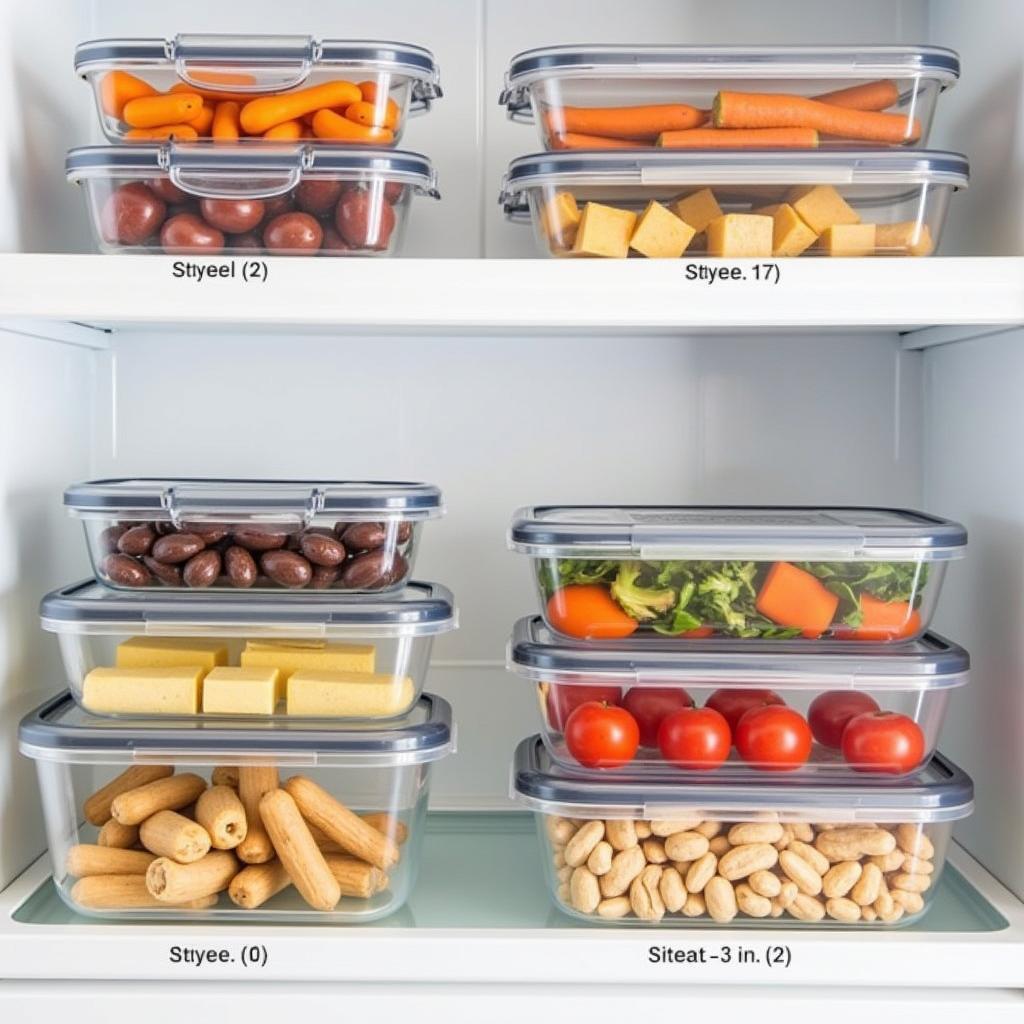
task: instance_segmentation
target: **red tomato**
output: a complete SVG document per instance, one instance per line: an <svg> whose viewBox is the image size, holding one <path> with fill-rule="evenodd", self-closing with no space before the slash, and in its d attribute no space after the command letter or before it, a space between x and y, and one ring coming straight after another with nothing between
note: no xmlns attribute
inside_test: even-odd
<svg viewBox="0 0 1024 1024"><path fill-rule="evenodd" d="M553 684L549 685L546 702L549 726L563 732L569 716L573 710L581 704L594 701L613 705L621 704L622 692L620 687L595 685Z"/></svg>
<svg viewBox="0 0 1024 1024"><path fill-rule="evenodd" d="M676 711L694 706L694 701L685 689L662 687L633 687L627 693L621 703L636 719L640 732L640 745L646 747L656 747L658 743L658 733L661 722L668 715Z"/></svg>
<svg viewBox="0 0 1024 1024"><path fill-rule="evenodd" d="M658 733L658 746L665 760L682 769L703 771L716 768L727 759L731 745L731 733L725 717L714 709L706 708L685 708L671 713L662 720Z"/></svg>
<svg viewBox="0 0 1024 1024"><path fill-rule="evenodd" d="M925 758L925 737L919 726L908 716L894 712L875 711L858 715L849 721L842 735L842 752L845 759L858 771L905 774L917 768Z"/></svg>
<svg viewBox="0 0 1024 1024"><path fill-rule="evenodd" d="M749 709L770 705L785 705L785 701L773 691L758 689L718 689L705 702L706 707L714 709L724 716L732 733L735 734L739 721Z"/></svg>
<svg viewBox="0 0 1024 1024"><path fill-rule="evenodd" d="M843 731L850 720L860 714L879 710L879 706L875 700L867 694L856 691L829 691L819 695L811 702L808 712L808 719L814 738L824 746L834 749L841 748Z"/></svg>
<svg viewBox="0 0 1024 1024"><path fill-rule="evenodd" d="M697 639L709 638L715 634L715 628L712 626L701 626L694 629L683 632L677 635L684 638Z"/></svg>
<svg viewBox="0 0 1024 1024"><path fill-rule="evenodd" d="M568 585L555 592L547 603L547 619L553 628L569 636L587 639L618 639L630 636L638 627L638 622L625 613L611 596L607 588L598 584Z"/></svg>
<svg viewBox="0 0 1024 1024"><path fill-rule="evenodd" d="M625 765L635 757L639 744L639 730L635 719L623 708L592 701L580 705L574 709L568 718L565 729L565 739L568 750L581 765L588 768L616 768Z"/></svg>
<svg viewBox="0 0 1024 1024"><path fill-rule="evenodd" d="M787 706L765 705L750 709L740 719L735 736L737 750L745 761L763 770L778 771L794 770L806 762L811 752L813 740L810 728L801 714Z"/></svg>

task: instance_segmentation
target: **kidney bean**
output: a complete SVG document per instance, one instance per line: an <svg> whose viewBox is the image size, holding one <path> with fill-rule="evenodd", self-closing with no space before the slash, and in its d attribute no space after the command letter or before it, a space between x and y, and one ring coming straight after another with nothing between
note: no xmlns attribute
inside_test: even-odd
<svg viewBox="0 0 1024 1024"><path fill-rule="evenodd" d="M155 559L164 563L175 564L186 562L203 550L206 546L202 537L193 533L178 533L167 535L156 540L152 548L152 554Z"/></svg>
<svg viewBox="0 0 1024 1024"><path fill-rule="evenodd" d="M118 549L122 554L140 556L148 553L156 539L156 533L152 525L148 523L144 523L126 530L119 539L117 545Z"/></svg>
<svg viewBox="0 0 1024 1024"><path fill-rule="evenodd" d="M192 588L205 588L211 586L219 577L221 573L222 562L221 555L215 550L204 550L195 555L185 564L183 572L183 579L186 586Z"/></svg>
<svg viewBox="0 0 1024 1024"><path fill-rule="evenodd" d="M100 565L100 572L115 585L125 587L142 587L152 585L153 579L146 567L128 555L116 553L107 556Z"/></svg>
<svg viewBox="0 0 1024 1024"><path fill-rule="evenodd" d="M249 551L239 545L229 546L224 554L224 564L225 572L232 586L242 589L251 588L256 581L258 570L256 563Z"/></svg>
<svg viewBox="0 0 1024 1024"><path fill-rule="evenodd" d="M263 572L272 580L282 586L292 589L308 586L312 576L312 568L308 560L298 553L282 550L266 551L261 557L260 564Z"/></svg>

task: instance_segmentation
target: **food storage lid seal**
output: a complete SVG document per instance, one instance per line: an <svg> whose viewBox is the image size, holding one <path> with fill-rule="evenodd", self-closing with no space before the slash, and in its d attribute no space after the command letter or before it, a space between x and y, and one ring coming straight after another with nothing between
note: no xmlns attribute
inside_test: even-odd
<svg viewBox="0 0 1024 1024"><path fill-rule="evenodd" d="M78 764L166 763L171 764L223 763L244 764L275 763L302 766L394 767L427 763L438 760L454 750L454 729L450 705L443 698L425 693L405 717L385 723L319 722L279 720L162 720L158 723L94 716L80 708L67 691L49 700L23 718L19 728L19 749L33 759Z"/></svg>
<svg viewBox="0 0 1024 1024"><path fill-rule="evenodd" d="M818 645L780 640L661 640L579 641L565 639L547 627L540 616L521 618L516 624L507 649L507 669L529 679L566 685L594 683L598 679L620 685L691 685L704 682L719 687L760 685L812 690L854 688L908 690L933 690L953 688L968 683L970 657L963 648L931 632L912 642L895 645L868 645L858 642L831 641Z"/></svg>
<svg viewBox="0 0 1024 1024"><path fill-rule="evenodd" d="M973 783L964 771L937 753L925 768L908 778L858 777L833 777L824 782L819 775L781 780L767 772L765 777L745 778L740 784L710 780L671 782L616 778L614 773L602 775L555 765L538 735L523 740L515 751L511 783L511 797L536 812L584 818L596 817L669 818L695 815L734 821L772 817L784 821L812 821L933 822L959 820L973 811Z"/></svg>
<svg viewBox="0 0 1024 1024"><path fill-rule="evenodd" d="M520 509L514 514L508 538L511 549L535 557L662 560L675 558L776 560L793 558L841 561L880 560L938 561L962 557L967 541L966 529L954 521L912 510L861 507L713 506L539 506Z"/></svg>

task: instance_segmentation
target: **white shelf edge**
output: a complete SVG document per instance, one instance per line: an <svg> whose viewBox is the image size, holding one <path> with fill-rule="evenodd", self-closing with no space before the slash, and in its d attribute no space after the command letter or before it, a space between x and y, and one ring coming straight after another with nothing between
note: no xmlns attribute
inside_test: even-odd
<svg viewBox="0 0 1024 1024"><path fill-rule="evenodd" d="M905 333L901 338L900 345L903 350L914 351L958 343L1003 335L1020 329L1022 325L1014 325L995 327L973 327L962 325L948 325L919 329Z"/></svg>
<svg viewBox="0 0 1024 1024"><path fill-rule="evenodd" d="M92 350L104 351L110 348L110 333L106 330L85 324L56 320L38 320L26 317L0 319L0 331L27 337L35 338Z"/></svg>

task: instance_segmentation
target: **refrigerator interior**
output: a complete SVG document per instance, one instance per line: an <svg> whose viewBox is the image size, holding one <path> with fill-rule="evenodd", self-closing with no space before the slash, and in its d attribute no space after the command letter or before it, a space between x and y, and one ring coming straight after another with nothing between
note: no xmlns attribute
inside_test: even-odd
<svg viewBox="0 0 1024 1024"><path fill-rule="evenodd" d="M1024 481L1016 439L1024 429L1020 327L987 323L982 306L968 325L940 322L919 333L872 325L873 293L856 297L868 325L657 330L531 327L388 329L386 312L364 327L187 321L192 302L208 311L217 298L153 270L140 300L178 307L180 324L120 322L116 280L106 283L110 317L11 317L19 253L93 253L83 202L62 175L65 149L101 140L88 89L71 72L73 46L90 37L174 36L179 31L251 31L400 39L428 46L439 59L445 95L430 114L411 121L402 146L432 156L444 199L414 209L402 261L498 258L511 296L534 243L529 231L505 221L496 200L508 159L540 148L533 128L509 123L497 102L507 58L525 48L559 42L926 42L958 49L965 69L959 85L940 100L932 146L967 153L972 186L954 199L941 250L946 257L1024 257L1024 11L1007 0L868 0L858 3L637 0L630 5L552 0L353 3L142 4L113 0L44 0L0 9L0 251L0 319L0 582L0 890L45 850L33 764L17 754L17 721L62 679L55 641L38 629L36 607L41 594L89 572L79 524L65 517L59 498L65 484L90 477L150 475L422 479L443 487L450 513L429 527L417 574L451 586L461 610L461 629L437 642L429 687L452 701L459 727L458 753L436 771L431 805L442 812L507 810L509 759L518 740L534 730L534 694L504 671L504 645L511 626L535 601L526 565L505 549L505 532L512 509L533 502L872 504L923 508L964 522L970 533L969 557L950 570L935 626L972 654L972 684L955 696L940 748L974 777L978 810L956 831L959 842L1000 884L1001 916L1010 920L1024 897L1024 690L1018 625L1024 612ZM912 268L894 260L889 293L913 276L923 305L935 257ZM56 303L73 264L35 262ZM471 282L453 271L442 302L456 310ZM343 306L346 266L331 265ZM1009 942L1024 943L1024 924L1014 917ZM747 298L722 292L722 308ZM373 269L387 283L388 260Z"/></svg>

